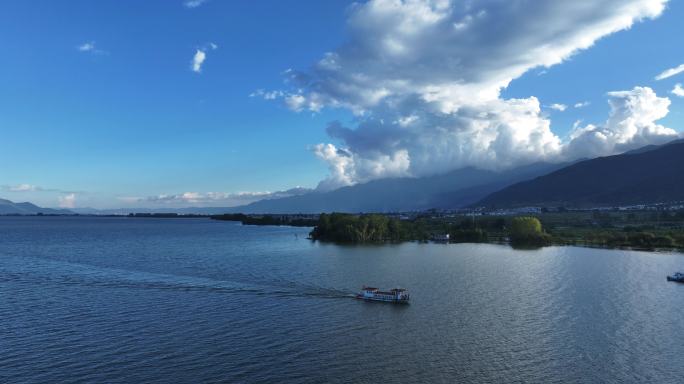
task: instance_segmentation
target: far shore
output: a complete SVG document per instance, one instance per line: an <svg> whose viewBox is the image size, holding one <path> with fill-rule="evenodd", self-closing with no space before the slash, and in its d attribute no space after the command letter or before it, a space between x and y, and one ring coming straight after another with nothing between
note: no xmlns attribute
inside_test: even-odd
<svg viewBox="0 0 684 384"><path fill-rule="evenodd" d="M232 214L215 215L162 213L134 213L122 215L72 215L50 214L22 215L1 215L7 217L93 217L144 218L199 218L239 222L244 225L269 225L313 228L309 235L312 240L342 244L370 244L399 243L409 241L446 243L478 243L509 244L516 248L538 248L546 246L576 246L609 249L625 249L647 251L671 251L684 252L684 211L650 210L629 211L609 210L561 211L520 215L497 215L452 213L435 211L403 213L373 214ZM540 220L539 232L516 240L511 237L511 223L522 215Z"/></svg>

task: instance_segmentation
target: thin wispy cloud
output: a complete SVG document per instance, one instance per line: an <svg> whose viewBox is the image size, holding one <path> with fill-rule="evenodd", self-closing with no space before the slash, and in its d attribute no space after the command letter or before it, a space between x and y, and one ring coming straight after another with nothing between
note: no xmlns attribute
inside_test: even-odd
<svg viewBox="0 0 684 384"><path fill-rule="evenodd" d="M549 106L550 109L556 110L561 112L566 110L567 109L567 105L563 104L555 103Z"/></svg>
<svg viewBox="0 0 684 384"><path fill-rule="evenodd" d="M258 89L250 94L249 97L253 97L251 98L258 97L262 98L265 100L274 100L284 96L284 92L280 91L281 90L266 91L262 89Z"/></svg>
<svg viewBox="0 0 684 384"><path fill-rule="evenodd" d="M4 185L0 186L0 190L8 192L26 192L39 190L40 187L35 186L30 184L20 184L16 185Z"/></svg>
<svg viewBox="0 0 684 384"><path fill-rule="evenodd" d="M655 80L661 80L669 78L678 74L682 72L684 72L684 64L682 64L678 66L673 68L668 69L664 71L655 77Z"/></svg>
<svg viewBox="0 0 684 384"><path fill-rule="evenodd" d="M90 41L77 46L77 49L79 52L95 54L106 54L107 52L103 50L97 48L95 41Z"/></svg>
<svg viewBox="0 0 684 384"><path fill-rule="evenodd" d="M202 73L202 67L207 57L207 52L210 50L214 50L218 49L218 45L211 42L204 45L203 47L197 48L192 60L191 68L193 72L198 73Z"/></svg>
<svg viewBox="0 0 684 384"><path fill-rule="evenodd" d="M681 83L677 83L672 90L671 93L679 97L684 97L684 88L683 88Z"/></svg>
<svg viewBox="0 0 684 384"><path fill-rule="evenodd" d="M78 50L84 52L86 52L91 51L95 49L95 43L93 42L87 42L77 47Z"/></svg>
<svg viewBox="0 0 684 384"><path fill-rule="evenodd" d="M187 8L196 8L206 3L209 0L187 0L184 2L184 6Z"/></svg>
<svg viewBox="0 0 684 384"><path fill-rule="evenodd" d="M25 183L9 185L0 185L0 191L7 192L52 192L68 194L75 193L84 193L80 191L65 190L54 188L47 188L36 185Z"/></svg>
<svg viewBox="0 0 684 384"><path fill-rule="evenodd" d="M217 206L231 206L242 205L261 200L282 198L300 195L308 193L313 190L301 187L296 187L288 190L269 192L239 192L235 193L221 192L186 192L178 194L163 194L152 196L142 197L126 196L117 198L121 201L129 204L138 203L157 205L183 206L192 205Z"/></svg>
<svg viewBox="0 0 684 384"><path fill-rule="evenodd" d="M590 102L586 101L582 101L584 102L579 102L575 104L574 103L574 108L582 108L586 107L590 105Z"/></svg>

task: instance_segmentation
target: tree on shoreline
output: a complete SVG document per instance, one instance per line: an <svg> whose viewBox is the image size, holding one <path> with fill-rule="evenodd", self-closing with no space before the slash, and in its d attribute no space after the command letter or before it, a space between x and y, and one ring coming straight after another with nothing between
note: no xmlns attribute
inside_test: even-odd
<svg viewBox="0 0 684 384"><path fill-rule="evenodd" d="M541 246L549 244L551 241L551 237L546 233L543 230L542 224L538 218L529 216L522 216L520 217L514 217L511 221L509 233L511 244L515 246Z"/></svg>

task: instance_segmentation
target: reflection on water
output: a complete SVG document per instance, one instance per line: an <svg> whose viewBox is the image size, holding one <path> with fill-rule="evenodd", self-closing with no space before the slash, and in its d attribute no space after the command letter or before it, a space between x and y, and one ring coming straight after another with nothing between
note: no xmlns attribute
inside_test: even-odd
<svg viewBox="0 0 684 384"><path fill-rule="evenodd" d="M555 382L676 383L684 374L684 346L678 338L684 331L684 286L666 282L665 275L684 268L684 255L560 247L523 251L497 245L406 244L368 247L338 246L306 241L306 228L256 227L198 219L70 218L4 218L0 218L0 382L369 382ZM364 284L411 289L412 305L400 306L356 301L352 295Z"/></svg>

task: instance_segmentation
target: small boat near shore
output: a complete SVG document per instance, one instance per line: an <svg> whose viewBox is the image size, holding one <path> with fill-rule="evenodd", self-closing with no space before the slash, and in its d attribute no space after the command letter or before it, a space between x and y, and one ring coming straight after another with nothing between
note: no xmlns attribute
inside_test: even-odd
<svg viewBox="0 0 684 384"><path fill-rule="evenodd" d="M667 281L673 281L675 282L684 283L684 273L678 272L677 272L672 275L667 276Z"/></svg>
<svg viewBox="0 0 684 384"><path fill-rule="evenodd" d="M379 288L363 286L362 290L355 298L368 301L377 301L401 304L408 304L410 297L408 290L400 288L395 288L388 291L381 291Z"/></svg>

